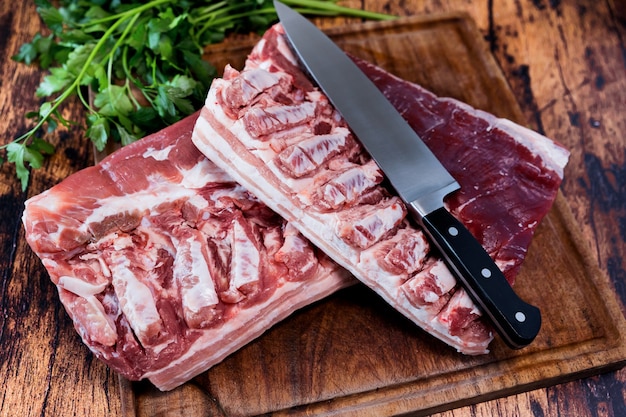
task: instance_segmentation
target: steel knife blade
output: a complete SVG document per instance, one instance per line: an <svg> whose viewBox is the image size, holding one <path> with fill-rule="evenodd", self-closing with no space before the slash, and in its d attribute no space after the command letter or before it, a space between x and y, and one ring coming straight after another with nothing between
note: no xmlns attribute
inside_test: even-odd
<svg viewBox="0 0 626 417"><path fill-rule="evenodd" d="M541 314L538 308L525 302L514 292L501 271L481 245L458 219L444 207L444 197L461 187L378 88L339 47L310 21L278 0L274 0L274 6L292 48L308 73L347 122L350 128L384 173L392 186L406 204L411 215L443 255L446 264L474 301L491 321L498 334L511 348L522 348L534 340L541 326Z"/></svg>

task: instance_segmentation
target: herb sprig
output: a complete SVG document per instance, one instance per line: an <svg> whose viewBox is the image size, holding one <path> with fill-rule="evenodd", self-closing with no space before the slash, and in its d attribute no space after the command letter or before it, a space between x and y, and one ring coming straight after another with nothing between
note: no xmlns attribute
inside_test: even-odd
<svg viewBox="0 0 626 417"><path fill-rule="evenodd" d="M85 109L86 134L98 150L103 150L110 140L126 145L179 120L192 113L201 106L217 70L202 57L204 46L222 41L230 33L261 33L278 20L271 0L152 0L147 2L135 0L60 0L57 7L47 0L35 0L37 11L50 33L46 35L37 33L30 42L23 45L13 59L28 64L36 64L49 71L36 89L35 96L46 99L37 111L27 112L26 117L34 120L34 125L29 131L0 147L6 154L6 160L16 165L17 176L25 191L30 174L27 164L34 169L41 167L46 154L54 153L54 146L43 137L45 132L51 133L60 125L67 127L81 123L62 116L62 105L71 97L77 97ZM283 0L303 13L318 15L339 15L373 19L389 19L393 16L340 6L333 0Z"/></svg>

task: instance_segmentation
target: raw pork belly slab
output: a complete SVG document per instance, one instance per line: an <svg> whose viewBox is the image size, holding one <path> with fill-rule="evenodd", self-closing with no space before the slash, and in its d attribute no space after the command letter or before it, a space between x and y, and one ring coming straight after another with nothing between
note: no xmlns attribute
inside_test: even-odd
<svg viewBox="0 0 626 417"><path fill-rule="evenodd" d="M363 150L338 113L301 70L288 45L281 26L276 25L266 33L250 54L242 72L226 67L223 78L214 81L191 138L201 151L254 194L295 226L316 245L375 291L390 304L427 331L462 352L469 354L485 354L493 337L490 327L439 257L431 251L423 233L407 219L406 206L386 188L383 174ZM569 153L551 140L507 120L499 119L454 100L438 98L421 87L397 78L366 62L356 60L359 65L393 103L463 187L447 199L446 205L480 241L512 284L527 251L535 228L551 207L561 181Z"/></svg>
<svg viewBox="0 0 626 417"><path fill-rule="evenodd" d="M314 247L291 225L269 209L203 156L191 142L191 133L198 114L162 131L123 148L93 167L77 172L47 191L28 200L23 218L27 241L42 261L58 290L60 298L84 342L102 361L131 380L148 378L160 389L168 391L207 369L252 340L294 311L354 282L354 278Z"/></svg>

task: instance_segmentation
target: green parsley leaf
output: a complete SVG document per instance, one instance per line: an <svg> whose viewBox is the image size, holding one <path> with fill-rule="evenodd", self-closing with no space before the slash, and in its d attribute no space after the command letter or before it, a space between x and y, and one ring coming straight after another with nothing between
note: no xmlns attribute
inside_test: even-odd
<svg viewBox="0 0 626 417"><path fill-rule="evenodd" d="M46 141L40 138L35 138L32 143L32 148L35 149L41 153L50 155L54 153L55 149L53 145Z"/></svg>
<svg viewBox="0 0 626 417"><path fill-rule="evenodd" d="M89 126L86 133L87 137L92 141L98 151L104 150L108 140L110 128L109 129L109 124L106 118L94 114L87 117Z"/></svg>
<svg viewBox="0 0 626 417"><path fill-rule="evenodd" d="M50 75L45 76L43 80L38 87L36 91L36 97L48 97L64 89L74 80L74 76L68 72L65 68L55 67L50 69Z"/></svg>
<svg viewBox="0 0 626 417"><path fill-rule="evenodd" d="M38 111L28 111L25 116L36 124L25 134L0 147L6 154L6 160L15 164L18 178L25 190L29 177L28 167L41 167L44 156L54 151L50 144L36 135L45 128L49 134L60 124L67 126L79 123L62 117L61 107L69 98L77 98L85 106L87 137L102 151L110 139L125 145L177 121L201 107L210 84L217 72L210 62L203 59L203 48L209 44L221 41L233 32L247 33L264 31L277 20L272 0L145 0L62 0L54 3L48 0L34 0L38 13L52 34L45 36L36 32L31 42L23 44L13 59L26 64L38 64L40 68L49 70L35 91L36 96L45 99ZM332 0L283 0L289 4L306 12L320 15L337 14L375 19L392 18L388 16L339 6ZM86 98L85 88L89 88L92 101Z"/></svg>
<svg viewBox="0 0 626 417"><path fill-rule="evenodd" d="M38 53L37 49L35 45L37 39L33 39L32 43L26 43L21 46L17 54L12 57L13 60L23 62L27 64L31 64L37 57ZM36 36L40 36L38 33Z"/></svg>
<svg viewBox="0 0 626 417"><path fill-rule="evenodd" d="M123 146L125 146L137 140L137 138L129 133L128 132L128 131L121 126L118 126L117 129L118 132L120 137L120 141Z"/></svg>
<svg viewBox="0 0 626 417"><path fill-rule="evenodd" d="M46 25L55 33L59 33L62 31L64 22L62 14L58 10L48 3L48 5L38 7L37 10L40 16Z"/></svg>
<svg viewBox="0 0 626 417"><path fill-rule="evenodd" d="M128 115L134 108L132 103L128 96L125 88L117 85L110 85L97 94L94 100L94 104L98 109L99 113L105 116Z"/></svg>
<svg viewBox="0 0 626 417"><path fill-rule="evenodd" d="M9 143L6 149L7 155L7 160L15 164L17 177L21 180L22 186L22 190L25 190L29 177L29 172L25 165L25 160L24 155L26 151L26 144L13 142Z"/></svg>

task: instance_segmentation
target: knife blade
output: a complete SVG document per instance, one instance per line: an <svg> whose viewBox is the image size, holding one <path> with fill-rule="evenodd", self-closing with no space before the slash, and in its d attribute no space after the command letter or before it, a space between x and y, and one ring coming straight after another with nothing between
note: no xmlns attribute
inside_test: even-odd
<svg viewBox="0 0 626 417"><path fill-rule="evenodd" d="M350 128L383 172L392 186L407 206L410 214L440 251L448 267L481 310L490 320L497 332L511 348L522 348L534 340L541 326L541 314L538 308L525 302L514 292L501 271L481 245L460 221L445 208L444 197L459 189L459 185L416 133L375 85L339 47L310 21L278 0L274 0L274 6L292 48L306 70L347 122Z"/></svg>

